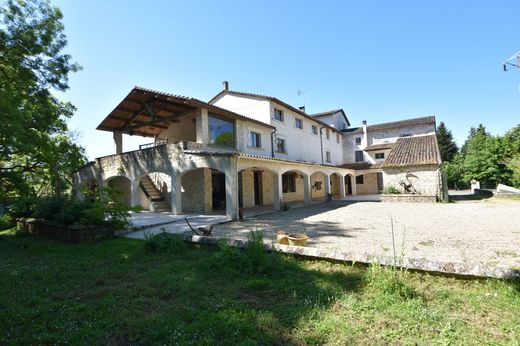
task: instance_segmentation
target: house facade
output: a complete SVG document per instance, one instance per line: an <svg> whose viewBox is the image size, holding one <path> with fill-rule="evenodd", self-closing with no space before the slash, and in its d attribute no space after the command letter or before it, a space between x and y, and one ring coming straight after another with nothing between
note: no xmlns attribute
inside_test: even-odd
<svg viewBox="0 0 520 346"><path fill-rule="evenodd" d="M237 219L244 208L269 208L280 210L284 204L295 203L309 204L315 201L366 193L377 193L390 184L399 189L402 181L413 184L418 193L437 196L442 182L434 176L440 174L440 158L435 138L435 117L411 119L397 122L352 128L345 112L341 109L317 114L307 114L303 108L296 108L274 97L233 91L229 90L228 82L224 82L223 90L208 102L186 97L135 87L99 125L97 129L113 132L116 154L96 159L76 172L76 185L103 184L116 187L123 191L126 203L154 211L169 211L177 214L223 212L231 219ZM135 151L123 152L123 134L151 137L151 143Z"/></svg>

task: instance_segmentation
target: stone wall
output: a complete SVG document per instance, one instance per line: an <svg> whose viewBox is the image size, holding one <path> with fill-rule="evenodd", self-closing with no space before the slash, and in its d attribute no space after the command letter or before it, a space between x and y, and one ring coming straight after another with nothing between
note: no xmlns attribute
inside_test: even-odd
<svg viewBox="0 0 520 346"><path fill-rule="evenodd" d="M274 185L273 174L269 172L265 171L262 173L263 205L266 205L264 206L273 205L274 203Z"/></svg>
<svg viewBox="0 0 520 346"><path fill-rule="evenodd" d="M125 177L118 176L109 180L108 183L109 186L120 191L121 192L121 196L124 204L128 206L131 206L131 183L129 179Z"/></svg>
<svg viewBox="0 0 520 346"><path fill-rule="evenodd" d="M335 196L339 196L340 194L340 188L339 183L340 185L340 179L341 179L337 174L333 174L330 179L331 187L330 192Z"/></svg>
<svg viewBox="0 0 520 346"><path fill-rule="evenodd" d="M424 195L399 194L382 194L381 197L381 201L384 202L399 202L422 203L429 203L436 202L437 200L436 196Z"/></svg>
<svg viewBox="0 0 520 346"><path fill-rule="evenodd" d="M379 192L378 190L377 179L377 173L371 173L367 174L363 174L364 180L363 184L356 184L357 195L358 194L375 194Z"/></svg>
<svg viewBox="0 0 520 346"><path fill-rule="evenodd" d="M404 189L399 183L402 181L406 182L410 181L420 195L438 196L441 185L440 176L440 168L437 166L416 166L418 167L395 168L383 168L383 181L385 187L392 186L398 189L402 193L404 193ZM406 178L408 173L408 179Z"/></svg>
<svg viewBox="0 0 520 346"><path fill-rule="evenodd" d="M254 170L245 170L241 172L242 176L242 202L244 208L255 207L254 179Z"/></svg>
<svg viewBox="0 0 520 346"><path fill-rule="evenodd" d="M299 202L304 200L304 180L300 173L295 173L296 177L295 178L296 191L295 192L283 193L283 202Z"/></svg>
<svg viewBox="0 0 520 346"><path fill-rule="evenodd" d="M203 169L198 169L184 174L181 181L182 189L182 212L212 212L212 178L210 169L205 168Z"/></svg>

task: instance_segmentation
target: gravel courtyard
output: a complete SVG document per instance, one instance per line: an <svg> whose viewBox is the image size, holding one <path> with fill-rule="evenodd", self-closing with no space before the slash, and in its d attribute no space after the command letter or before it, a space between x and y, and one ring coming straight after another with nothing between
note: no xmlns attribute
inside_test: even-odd
<svg viewBox="0 0 520 346"><path fill-rule="evenodd" d="M446 204L436 203L415 204L409 203L354 202L336 201L306 207L294 208L288 211L262 215L245 220L215 226L214 233L217 237L245 239L251 229L264 232L266 239L275 239L276 231L283 230L289 233L306 233L310 238L308 246L333 248L342 251L352 251L380 256L393 256L391 229L391 219L394 223L396 251L398 256L450 262L481 264L511 268L520 268L520 201L490 199L483 201L469 201Z"/></svg>

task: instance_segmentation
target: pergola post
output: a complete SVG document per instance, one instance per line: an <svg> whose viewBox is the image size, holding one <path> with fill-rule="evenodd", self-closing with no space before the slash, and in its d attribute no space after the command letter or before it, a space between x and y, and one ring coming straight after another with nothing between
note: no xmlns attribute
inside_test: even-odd
<svg viewBox="0 0 520 346"><path fill-rule="evenodd" d="M115 146L115 150L116 154L121 154L123 151L123 141L122 132L120 131L114 131L113 134L113 138Z"/></svg>
<svg viewBox="0 0 520 346"><path fill-rule="evenodd" d="M198 108L196 111L196 142L202 144L208 144L209 139L208 116L208 110L204 108Z"/></svg>

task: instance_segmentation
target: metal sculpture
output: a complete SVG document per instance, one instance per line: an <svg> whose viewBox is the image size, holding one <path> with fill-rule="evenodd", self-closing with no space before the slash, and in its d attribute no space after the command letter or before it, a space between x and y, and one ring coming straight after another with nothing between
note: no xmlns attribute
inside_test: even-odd
<svg viewBox="0 0 520 346"><path fill-rule="evenodd" d="M403 188L406 194L420 194L415 188L409 178L412 177L416 178L418 181L418 177L408 171L407 172L405 176L405 177L407 181L401 180L399 183Z"/></svg>

